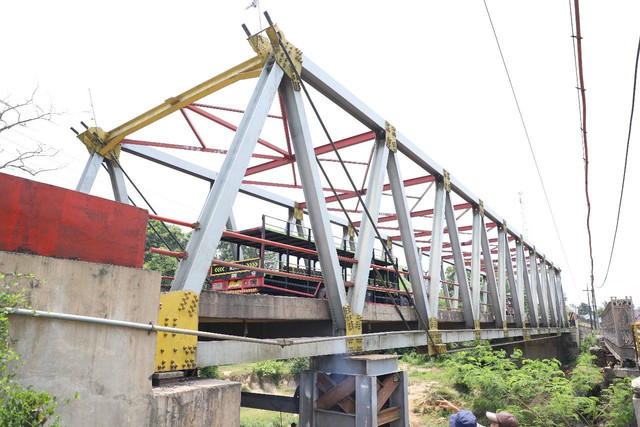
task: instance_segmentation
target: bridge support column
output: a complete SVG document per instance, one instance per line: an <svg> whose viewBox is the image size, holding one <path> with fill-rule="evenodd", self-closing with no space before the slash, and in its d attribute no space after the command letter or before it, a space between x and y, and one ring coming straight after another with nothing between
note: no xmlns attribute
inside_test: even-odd
<svg viewBox="0 0 640 427"><path fill-rule="evenodd" d="M363 355L361 356L326 356L312 357L310 370L303 372L300 377L300 387L299 426L304 427L331 425L339 427L344 426L372 427L388 423L391 427L409 426L408 383L407 372L399 370L396 355Z"/></svg>

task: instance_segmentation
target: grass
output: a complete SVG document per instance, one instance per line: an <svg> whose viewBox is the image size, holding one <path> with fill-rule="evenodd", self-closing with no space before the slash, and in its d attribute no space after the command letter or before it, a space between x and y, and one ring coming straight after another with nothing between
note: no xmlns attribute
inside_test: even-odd
<svg viewBox="0 0 640 427"><path fill-rule="evenodd" d="M250 408L241 408L240 415L240 427L287 427L291 425L291 423L298 423L298 415L287 413L281 413L256 409Z"/></svg>

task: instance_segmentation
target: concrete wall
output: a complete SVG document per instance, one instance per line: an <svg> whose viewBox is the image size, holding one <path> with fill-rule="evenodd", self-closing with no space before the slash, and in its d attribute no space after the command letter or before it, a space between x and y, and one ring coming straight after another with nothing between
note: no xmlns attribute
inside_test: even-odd
<svg viewBox="0 0 640 427"><path fill-rule="evenodd" d="M154 426L225 427L239 425L241 390L241 383L209 379L204 379L180 384L154 388L153 393L156 405L151 412L149 425Z"/></svg>
<svg viewBox="0 0 640 427"><path fill-rule="evenodd" d="M58 409L64 425L73 426L162 426L239 425L240 384L220 381L197 381L190 387L165 387L152 389L151 380L155 363L156 334L134 329L13 315L9 318L11 335L16 339L15 350L22 355L16 379L24 386L33 385L36 390L45 390L58 397L60 403ZM157 323L160 286L160 273L138 269L0 251L0 272L6 275L0 283L18 282L14 289L27 296L29 305L35 309L144 323ZM17 279L14 273L26 274ZM77 391L80 399L72 399ZM70 404L63 403L70 397Z"/></svg>
<svg viewBox="0 0 640 427"><path fill-rule="evenodd" d="M36 317L10 316L11 335L18 340L15 347L26 366L19 367L18 379L21 384L48 391L60 399L59 411L65 425L77 426L94 424L123 426L130 425L145 425L148 418L148 408L152 401L150 377L154 369L156 336L145 331L58 320L40 319ZM34 309L146 323L156 323L159 300L160 273L132 268L6 252L0 252L0 272L5 274L16 272L34 275L35 279L20 277L18 291L24 288L30 304ZM78 392L80 397L65 405L63 401ZM11 280L13 276L7 275L5 281Z"/></svg>

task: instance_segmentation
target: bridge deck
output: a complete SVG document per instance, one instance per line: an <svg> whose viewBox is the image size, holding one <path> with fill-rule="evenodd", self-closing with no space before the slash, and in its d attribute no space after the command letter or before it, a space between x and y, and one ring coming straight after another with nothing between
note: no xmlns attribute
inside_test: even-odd
<svg viewBox="0 0 640 427"><path fill-rule="evenodd" d="M292 338L299 341L309 341L309 337L330 336L331 320L327 301L307 298L202 291L200 303L200 329L216 332L230 333L258 338ZM347 353L346 340L336 340L297 344L284 347L266 344L248 343L233 341L202 341L198 343L197 361L200 366L255 362L265 360ZM366 304L363 318L364 331L373 335L363 338L363 351L376 351L397 348L427 346L427 336L424 331L407 331L393 305ZM539 337L555 338L559 333L569 333L569 328L516 328L513 317L508 315L508 330L494 329L493 316L489 313L483 313L480 334L482 340L503 339L522 339L525 334L535 339ZM464 329L463 313L459 311L440 311L439 331L443 344L476 340L475 329ZM417 319L413 307L399 307L405 318L413 328L417 328Z"/></svg>

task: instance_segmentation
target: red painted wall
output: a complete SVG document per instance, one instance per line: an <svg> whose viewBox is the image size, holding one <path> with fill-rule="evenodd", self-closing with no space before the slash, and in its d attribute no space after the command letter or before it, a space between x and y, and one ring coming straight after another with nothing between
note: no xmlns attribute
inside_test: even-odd
<svg viewBox="0 0 640 427"><path fill-rule="evenodd" d="M0 173L0 250L30 253L39 255L142 268L143 260L146 235L147 211L124 204L70 190Z"/></svg>

